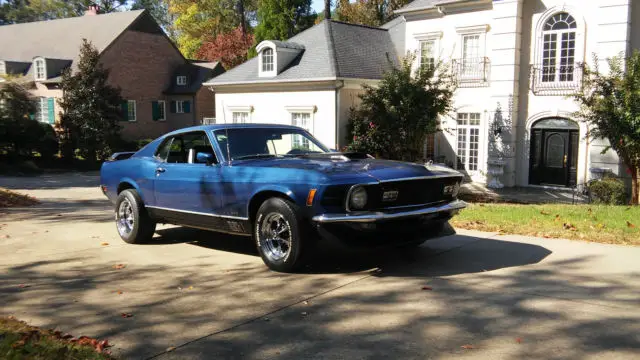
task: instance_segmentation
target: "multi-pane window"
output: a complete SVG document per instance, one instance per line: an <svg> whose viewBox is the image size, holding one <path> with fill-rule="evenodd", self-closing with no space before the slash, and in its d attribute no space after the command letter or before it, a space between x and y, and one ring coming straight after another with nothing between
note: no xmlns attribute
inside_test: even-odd
<svg viewBox="0 0 640 360"><path fill-rule="evenodd" d="M36 108L36 118L39 122L48 123L48 115L49 111L48 106L48 102L47 98L43 97L39 97L37 101Z"/></svg>
<svg viewBox="0 0 640 360"><path fill-rule="evenodd" d="M184 101L182 101L178 100L177 102L176 100L176 113L183 114L181 113L185 113L185 110Z"/></svg>
<svg viewBox="0 0 640 360"><path fill-rule="evenodd" d="M232 122L235 123L246 123L248 122L249 114L248 112L232 112Z"/></svg>
<svg viewBox="0 0 640 360"><path fill-rule="evenodd" d="M292 125L297 126L303 128L308 131L310 131L311 119L310 113L302 112L304 113L291 113ZM307 138L300 135L293 135L293 148L300 148L309 149L309 141Z"/></svg>
<svg viewBox="0 0 640 360"><path fill-rule="evenodd" d="M274 69L274 56L273 49L269 48L267 48L262 51L262 71L265 72L272 72Z"/></svg>
<svg viewBox="0 0 640 360"><path fill-rule="evenodd" d="M37 59L34 61L35 71L35 80L46 80L46 74L45 61L42 59Z"/></svg>
<svg viewBox="0 0 640 360"><path fill-rule="evenodd" d="M182 86L187 84L187 77L185 76L177 76L177 81L176 79L177 85L178 85Z"/></svg>
<svg viewBox="0 0 640 360"><path fill-rule="evenodd" d="M474 171L478 171L479 157L480 129L480 113L457 113L457 155L458 159L457 164L457 168L461 170Z"/></svg>
<svg viewBox="0 0 640 360"><path fill-rule="evenodd" d="M128 121L136 121L136 101L134 100L128 100L127 103L127 117Z"/></svg>
<svg viewBox="0 0 640 360"><path fill-rule="evenodd" d="M435 65L435 59L434 55L435 45L435 41L431 40L427 40L423 41L420 41L420 67L424 69L429 68L433 68Z"/></svg>
<svg viewBox="0 0 640 360"><path fill-rule="evenodd" d="M561 12L550 17L544 25L543 34L542 71L542 82L566 82L574 80L575 55L576 47L576 31L577 25L575 19L569 14L565 12Z"/></svg>
<svg viewBox="0 0 640 360"><path fill-rule="evenodd" d="M158 103L158 120L166 120L166 113L165 106L165 102L164 100L160 100L156 103Z"/></svg>
<svg viewBox="0 0 640 360"><path fill-rule="evenodd" d="M481 53L480 40L480 34L471 34L469 35L463 35L462 39L463 47L463 57L462 62L463 70L462 68L463 76L471 76L477 71L477 67L480 62Z"/></svg>

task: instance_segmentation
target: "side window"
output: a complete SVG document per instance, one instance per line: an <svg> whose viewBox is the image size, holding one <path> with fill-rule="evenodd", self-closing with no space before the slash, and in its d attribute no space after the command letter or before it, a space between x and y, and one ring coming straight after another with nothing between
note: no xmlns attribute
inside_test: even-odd
<svg viewBox="0 0 640 360"><path fill-rule="evenodd" d="M154 157L158 160L162 161L166 161L172 145L173 137L168 137L170 138L165 139L161 145L158 148Z"/></svg>
<svg viewBox="0 0 640 360"><path fill-rule="evenodd" d="M204 131L199 131L187 133L182 135L182 149L185 154L184 163L195 164L202 164L207 162L200 159L199 161L196 155L199 153L204 153L210 156L212 163L216 163L218 162L214 151L209 139Z"/></svg>

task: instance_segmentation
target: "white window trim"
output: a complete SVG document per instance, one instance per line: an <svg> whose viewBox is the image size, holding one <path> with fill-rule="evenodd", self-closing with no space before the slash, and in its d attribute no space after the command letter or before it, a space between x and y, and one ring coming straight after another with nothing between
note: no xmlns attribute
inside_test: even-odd
<svg viewBox="0 0 640 360"><path fill-rule="evenodd" d="M42 123L48 123L48 98L44 97L39 97L38 100L38 118L37 120Z"/></svg>
<svg viewBox="0 0 640 360"><path fill-rule="evenodd" d="M277 63L278 65L277 56L277 52L275 47L272 47L268 46L270 47L265 47L261 48L258 54L259 60L259 77L272 77L277 75ZM271 71L263 71L263 51L267 49L272 49L273 53L273 70Z"/></svg>
<svg viewBox="0 0 640 360"><path fill-rule="evenodd" d="M162 109L162 113L163 117L156 120L161 121L165 121L166 119L166 101L164 100L158 100L157 102L159 110L161 106Z"/></svg>
<svg viewBox="0 0 640 360"><path fill-rule="evenodd" d="M246 121L244 122L236 122L239 124L244 124L252 122L250 121L251 113L247 111L237 110L235 110L231 112L231 123L237 123L233 121L233 114L237 113L238 114L246 114Z"/></svg>
<svg viewBox="0 0 640 360"><path fill-rule="evenodd" d="M250 105L229 105L231 106L226 106L226 110L229 114L229 118L222 120L226 123L233 123L233 112L246 112L250 115L248 115L247 123L251 123L252 121L252 116L254 109L254 107Z"/></svg>
<svg viewBox="0 0 640 360"><path fill-rule="evenodd" d="M136 100L127 100L127 119L129 122L133 122L137 121L137 111ZM133 108L133 120L129 118L130 109ZM133 103L133 107L132 106Z"/></svg>
<svg viewBox="0 0 640 360"><path fill-rule="evenodd" d="M468 151L470 132L468 129L475 128L479 129L478 140L478 159L477 170L467 170L465 169L474 181L483 181L482 175L486 170L488 136L487 129L488 120L486 111L475 108L465 108L457 111L453 120L454 124L455 124L453 133L455 141L455 153L454 168L458 169L458 129L461 128L467 129L466 139L467 149ZM459 113L474 114L480 114L480 125L458 125L457 117ZM467 163L469 158L469 154L467 150L466 157Z"/></svg>
<svg viewBox="0 0 640 360"><path fill-rule="evenodd" d="M176 100L176 114L184 114L184 100Z"/></svg>
<svg viewBox="0 0 640 360"><path fill-rule="evenodd" d="M47 73L46 62L44 58L38 57L40 58L36 58L33 60L34 76L35 81L43 81L47 79ZM37 65L40 61L42 64L43 75L42 76L38 76L38 65Z"/></svg>
<svg viewBox="0 0 640 360"><path fill-rule="evenodd" d="M487 57L486 44L486 35L490 28L489 24L482 24L484 25L479 25L459 27L456 28L456 32L458 33L460 45L460 58L463 59L464 57L464 45L463 41L465 36L472 35L479 35L479 57Z"/></svg>
<svg viewBox="0 0 640 360"><path fill-rule="evenodd" d="M285 110L289 113L289 119L291 122L291 117L293 113L309 113L310 115L311 128L308 130L313 136L315 133L315 114L317 111L317 105L293 105L291 106L285 106Z"/></svg>
<svg viewBox="0 0 640 360"><path fill-rule="evenodd" d="M430 41L433 42L434 62L435 60L436 64L441 56L441 40L443 35L443 31L434 31L430 32L414 33L413 36L417 44L417 57L418 59L416 69L421 66L421 50L422 42Z"/></svg>
<svg viewBox="0 0 640 360"><path fill-rule="evenodd" d="M187 76L181 75L182 76L177 76L176 80L176 84L180 86L183 86L187 84Z"/></svg>

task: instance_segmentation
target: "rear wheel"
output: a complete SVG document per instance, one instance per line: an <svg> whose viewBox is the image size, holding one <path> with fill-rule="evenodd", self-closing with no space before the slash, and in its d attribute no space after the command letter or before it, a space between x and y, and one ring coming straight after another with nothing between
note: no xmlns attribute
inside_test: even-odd
<svg viewBox="0 0 640 360"><path fill-rule="evenodd" d="M302 224L295 205L291 202L280 198L270 198L263 203L258 210L256 216L253 226L253 234L259 254L266 265L272 270L282 272L290 272L300 267L302 262L302 252L303 248L302 239Z"/></svg>
<svg viewBox="0 0 640 360"><path fill-rule="evenodd" d="M115 207L115 217L117 230L121 238L127 243L134 244L149 242L153 236L157 224L150 218L144 206L142 201L136 191L131 189L128 189L121 192L117 199Z"/></svg>

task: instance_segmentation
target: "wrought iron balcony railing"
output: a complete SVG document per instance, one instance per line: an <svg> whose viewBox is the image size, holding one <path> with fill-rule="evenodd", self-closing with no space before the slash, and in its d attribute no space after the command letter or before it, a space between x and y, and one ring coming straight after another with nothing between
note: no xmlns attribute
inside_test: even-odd
<svg viewBox="0 0 640 360"><path fill-rule="evenodd" d="M582 85L583 77L583 67L578 64L567 66L552 66L539 64L537 65L532 65L530 70L531 76L531 89L534 94L539 95L556 96L571 95L577 92Z"/></svg>
<svg viewBox="0 0 640 360"><path fill-rule="evenodd" d="M482 57L478 58L469 58L453 59L453 68L460 87L488 86L489 82L490 68L490 60L486 57Z"/></svg>

